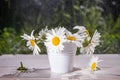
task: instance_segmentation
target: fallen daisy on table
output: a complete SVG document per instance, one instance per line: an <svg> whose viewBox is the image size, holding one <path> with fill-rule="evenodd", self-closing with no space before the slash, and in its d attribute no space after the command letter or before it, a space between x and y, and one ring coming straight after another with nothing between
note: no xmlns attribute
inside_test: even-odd
<svg viewBox="0 0 120 80"><path fill-rule="evenodd" d="M103 60L99 60L99 57L95 56L92 56L92 57L89 63L89 70L92 71L100 70L99 66L98 68L98 63L102 61Z"/></svg>
<svg viewBox="0 0 120 80"><path fill-rule="evenodd" d="M100 60L99 57L95 56L92 56L91 60L90 58L89 66L86 68L79 70L74 71L70 73L63 74L62 76L62 80L73 80L86 79L97 79L97 74L93 74L94 71L97 71L101 69L98 67L98 63L104 60Z"/></svg>

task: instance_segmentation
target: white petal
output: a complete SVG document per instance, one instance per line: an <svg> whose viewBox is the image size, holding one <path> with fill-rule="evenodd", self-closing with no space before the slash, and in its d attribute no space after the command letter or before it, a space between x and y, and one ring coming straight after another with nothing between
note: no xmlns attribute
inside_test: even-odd
<svg viewBox="0 0 120 80"><path fill-rule="evenodd" d="M40 48L36 45L37 50L40 52L41 52Z"/></svg>
<svg viewBox="0 0 120 80"><path fill-rule="evenodd" d="M34 46L33 55L39 55L39 52L36 46L35 48Z"/></svg>
<svg viewBox="0 0 120 80"><path fill-rule="evenodd" d="M33 29L31 33L31 37L34 41L35 39L35 37L33 35L34 31Z"/></svg>
<svg viewBox="0 0 120 80"><path fill-rule="evenodd" d="M98 31L96 30L92 38L91 43L95 44L95 46L99 45L100 39L101 35L100 37L100 33L96 32Z"/></svg>
<svg viewBox="0 0 120 80"><path fill-rule="evenodd" d="M30 41L27 41L27 46L31 46Z"/></svg>
<svg viewBox="0 0 120 80"><path fill-rule="evenodd" d="M81 33L81 31L86 30L84 26L77 26L73 27L73 29L78 29Z"/></svg>
<svg viewBox="0 0 120 80"><path fill-rule="evenodd" d="M35 47L29 46L27 47L31 50L35 49L33 48Z"/></svg>
<svg viewBox="0 0 120 80"><path fill-rule="evenodd" d="M29 35L25 34L22 36L21 36L23 39L28 40L31 38Z"/></svg>

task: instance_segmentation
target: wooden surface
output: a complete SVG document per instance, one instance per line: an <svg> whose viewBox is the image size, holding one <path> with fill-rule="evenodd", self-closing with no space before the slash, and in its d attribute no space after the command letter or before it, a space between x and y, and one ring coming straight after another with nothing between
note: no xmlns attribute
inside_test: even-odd
<svg viewBox="0 0 120 80"><path fill-rule="evenodd" d="M74 71L66 74L60 74L52 73L50 70L49 62L48 60L48 56L46 55L32 56L34 55L4 55L0 56L0 80L68 80L66 79L71 80L103 80L120 80L120 55L116 54L101 54L96 56L100 57L101 60L104 60L97 65L102 69L98 71L93 72L95 73L90 73L90 74L84 71L84 70L88 65L90 58L91 57L87 55L83 55L75 56L74 61ZM21 73L16 70L20 65L21 60L23 62L24 66L28 68L29 70L27 72L23 73Z"/></svg>

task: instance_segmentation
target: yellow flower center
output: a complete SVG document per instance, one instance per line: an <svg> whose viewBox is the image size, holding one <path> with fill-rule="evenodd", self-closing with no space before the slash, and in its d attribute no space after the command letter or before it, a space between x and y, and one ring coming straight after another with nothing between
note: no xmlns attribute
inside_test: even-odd
<svg viewBox="0 0 120 80"><path fill-rule="evenodd" d="M91 66L91 70L94 71L97 66L96 62L93 62Z"/></svg>
<svg viewBox="0 0 120 80"><path fill-rule="evenodd" d="M76 41L76 38L73 36L67 36L67 39L72 41Z"/></svg>
<svg viewBox="0 0 120 80"><path fill-rule="evenodd" d="M35 46L35 41L32 39L30 39L30 42L32 46Z"/></svg>
<svg viewBox="0 0 120 80"><path fill-rule="evenodd" d="M60 42L60 41L59 37L55 36L52 40L52 44L55 46L58 46Z"/></svg>
<svg viewBox="0 0 120 80"><path fill-rule="evenodd" d="M90 34L88 30L85 31L88 36L90 36Z"/></svg>

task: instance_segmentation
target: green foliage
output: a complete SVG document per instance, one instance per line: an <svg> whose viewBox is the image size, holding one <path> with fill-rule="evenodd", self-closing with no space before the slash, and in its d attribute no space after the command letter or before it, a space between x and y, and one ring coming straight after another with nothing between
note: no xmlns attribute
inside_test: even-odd
<svg viewBox="0 0 120 80"><path fill-rule="evenodd" d="M120 22L119 24L120 20L120 18L119 16L116 22L114 22L112 17L110 14L106 19L104 23L104 27L102 28L101 29L101 43L100 47L97 47L96 53L119 53L120 51L120 31L119 33L120 27Z"/></svg>
<svg viewBox="0 0 120 80"><path fill-rule="evenodd" d="M1 37L0 40L0 54L14 54L19 53L26 54L31 53L27 48L27 47L22 44L27 44L21 39L20 34L17 33L14 28L4 28L4 29L1 35L0 36Z"/></svg>
<svg viewBox="0 0 120 80"><path fill-rule="evenodd" d="M20 33L19 33L13 28L12 27L8 28L7 27L3 29L2 33L0 35L0 54L13 54L18 53L27 54L32 53L26 46L26 41L22 40L20 37L21 34L25 33L29 34L34 28L35 32L35 35L39 35L37 33L46 26L48 26L48 28L53 28L57 26L63 26L67 28L68 30L72 31L73 26L78 25L82 25L86 27L90 33L91 37L96 29L101 33L101 41L100 46L96 47L95 53L119 53L120 51L120 15L117 20L118 21L114 21L112 15L106 15L105 18L102 14L103 11L101 7L98 6L98 2L95 1L90 4L89 0L86 0L81 3L79 0L71 0L68 2L67 2L63 0L61 3L61 5L55 5L57 6L53 8L54 12L54 14L49 18L48 18L45 16L39 15L36 20L36 23L33 25L27 21L24 21L24 25L20 28ZM41 55L42 54L46 53L46 51L45 47L42 42L41 44L43 45L39 45L42 51ZM79 50L78 48L77 55L79 54Z"/></svg>

